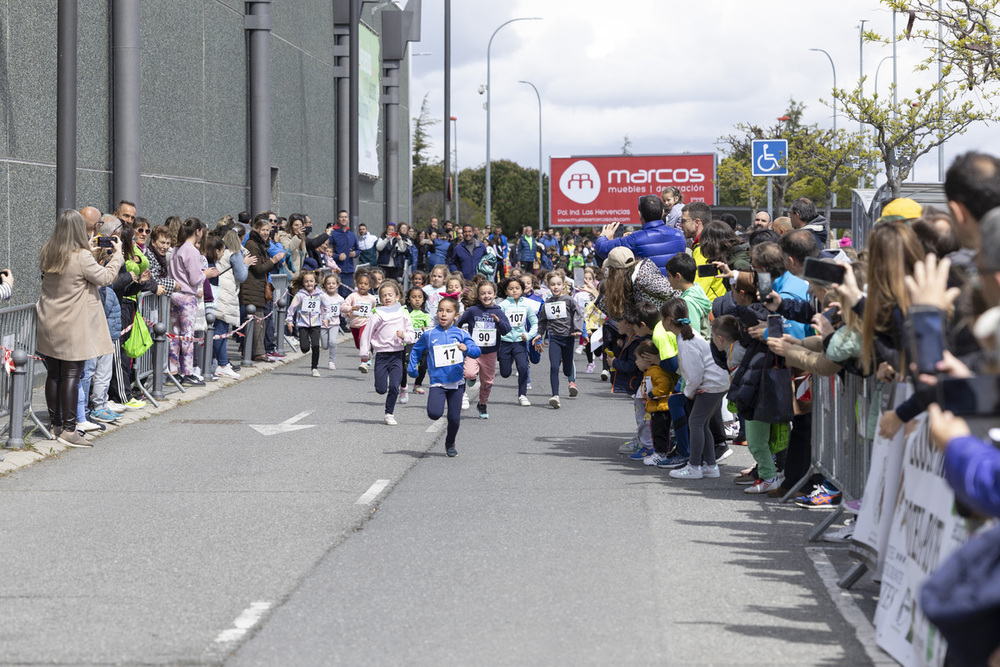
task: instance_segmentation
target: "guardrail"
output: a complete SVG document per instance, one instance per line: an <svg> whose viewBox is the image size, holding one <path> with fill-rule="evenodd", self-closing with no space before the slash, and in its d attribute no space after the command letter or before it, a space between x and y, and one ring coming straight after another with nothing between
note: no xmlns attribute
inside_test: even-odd
<svg viewBox="0 0 1000 667"><path fill-rule="evenodd" d="M35 364L40 359L34 355L37 313L35 304L0 309L0 345L6 369L0 371L0 419L6 418L7 446L20 446L24 418L30 418L47 439L51 434L32 409L31 398ZM14 382L20 373L22 382ZM14 354L19 351L24 353L25 357Z"/></svg>

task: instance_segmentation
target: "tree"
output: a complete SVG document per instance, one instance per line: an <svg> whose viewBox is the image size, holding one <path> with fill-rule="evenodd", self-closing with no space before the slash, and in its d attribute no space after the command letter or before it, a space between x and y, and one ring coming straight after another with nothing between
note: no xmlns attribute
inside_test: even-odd
<svg viewBox="0 0 1000 667"><path fill-rule="evenodd" d="M419 117L413 119L414 124L413 139L413 149L412 162L415 169L428 164L428 152L431 146L429 138L428 128L440 123L440 119L432 118L429 112L429 106L428 101L429 93L426 93L422 101L421 110ZM441 179L443 180L443 166Z"/></svg>
<svg viewBox="0 0 1000 667"><path fill-rule="evenodd" d="M909 175L915 160L952 137L963 133L973 123L994 118L996 113L980 108L971 100L963 99L963 91L944 82L936 83L926 88L917 88L912 97L904 97L894 106L892 93L883 99L877 93L869 95L864 94L863 81L852 91L835 89L832 96L842 104L844 115L872 128L870 140L880 156L889 188L894 198L898 197L902 183ZM940 92L941 102L937 99Z"/></svg>
<svg viewBox="0 0 1000 667"><path fill-rule="evenodd" d="M626 133L624 137L623 144L621 150L621 155L626 156L631 156L632 154L631 149L632 143L627 133Z"/></svg>
<svg viewBox="0 0 1000 667"><path fill-rule="evenodd" d="M906 39L916 38L928 43L930 54L916 69L925 70L933 68L941 60L943 80L953 83L960 83L970 91L1000 82L1000 18L996 0L950 0L946 3L940 3L935 0L881 0L883 4L908 16L908 23L904 33ZM891 38L887 39L874 33L869 33L870 40L891 43Z"/></svg>

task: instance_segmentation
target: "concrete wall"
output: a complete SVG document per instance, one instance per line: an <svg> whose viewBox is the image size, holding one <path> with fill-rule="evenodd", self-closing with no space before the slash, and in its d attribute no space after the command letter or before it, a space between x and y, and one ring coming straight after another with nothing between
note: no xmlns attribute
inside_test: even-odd
<svg viewBox="0 0 1000 667"><path fill-rule="evenodd" d="M141 4L141 215L160 225L169 215L196 216L212 226L223 214L235 214L249 207L248 168L248 64L243 2L236 0L147 0ZM0 267L11 267L17 279L14 303L32 302L38 295L38 251L47 238L55 218L57 0L0 0ZM272 164L278 171L272 206L281 214L308 212L319 231L347 204L335 202L336 121L333 70L333 17L331 0L280 0L271 4ZM79 1L78 208L92 204L104 211L111 210L111 57L109 0ZM383 217L383 181L362 180L360 220L380 230ZM401 68L400 146L409 146L408 66ZM400 220L406 220L409 197L409 155L400 155ZM381 20L367 8L363 19L378 32ZM380 131L380 164L384 166Z"/></svg>

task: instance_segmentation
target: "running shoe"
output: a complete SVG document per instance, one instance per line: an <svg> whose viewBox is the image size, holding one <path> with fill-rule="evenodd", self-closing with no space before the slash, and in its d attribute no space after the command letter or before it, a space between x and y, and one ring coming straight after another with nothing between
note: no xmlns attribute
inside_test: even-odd
<svg viewBox="0 0 1000 667"><path fill-rule="evenodd" d="M779 486L779 481L777 477L770 480L758 479L755 483L750 486L748 486L744 489L744 493L751 494L765 494L769 491Z"/></svg>
<svg viewBox="0 0 1000 667"><path fill-rule="evenodd" d="M384 421L386 425L394 426L397 425L397 421L395 419L393 414L385 414Z"/></svg>
<svg viewBox="0 0 1000 667"><path fill-rule="evenodd" d="M108 400L107 406L111 411L120 415L125 413L128 409L126 405L122 403L118 403L114 401Z"/></svg>
<svg viewBox="0 0 1000 667"><path fill-rule="evenodd" d="M610 375L609 370L605 369L601 371L600 377L601 381L606 381L609 379Z"/></svg>
<svg viewBox="0 0 1000 667"><path fill-rule="evenodd" d="M751 485L757 482L759 478L756 469L751 469L749 472L743 473L734 479L734 483L738 485Z"/></svg>
<svg viewBox="0 0 1000 667"><path fill-rule="evenodd" d="M531 382L529 380L526 384L526 388L527 390L531 390L532 388Z"/></svg>
<svg viewBox="0 0 1000 667"><path fill-rule="evenodd" d="M457 451L454 445L446 445L446 453L448 457L454 457L458 455Z"/></svg>
<svg viewBox="0 0 1000 667"><path fill-rule="evenodd" d="M408 394L406 389L401 388L398 400L399 404L407 404L409 400Z"/></svg>
<svg viewBox="0 0 1000 667"><path fill-rule="evenodd" d="M701 468L702 476L706 478L719 478L721 473L720 472L718 465L710 466L703 465Z"/></svg>
<svg viewBox="0 0 1000 667"><path fill-rule="evenodd" d="M469 398L467 394L463 393L462 400L462 410L467 410L470 406L470 402Z"/></svg>
<svg viewBox="0 0 1000 667"><path fill-rule="evenodd" d="M568 386L569 396L572 397L576 397L578 394L578 388L574 382L570 382Z"/></svg>
<svg viewBox="0 0 1000 667"><path fill-rule="evenodd" d="M107 408L98 409L92 410L89 414L90 419L100 422L108 423L112 423L121 417Z"/></svg>
<svg viewBox="0 0 1000 667"><path fill-rule="evenodd" d="M311 375L314 377L321 377L321 375L318 369L314 368L311 371Z"/></svg>
<svg viewBox="0 0 1000 667"><path fill-rule="evenodd" d="M223 366L219 366L216 370L216 375L222 377L226 377L237 380L240 379L240 375L234 370L230 364L228 364Z"/></svg>
<svg viewBox="0 0 1000 667"><path fill-rule="evenodd" d="M669 456L657 463L657 467L663 469L675 469L684 467L688 462L688 458L682 456L677 455L673 456Z"/></svg>
<svg viewBox="0 0 1000 667"><path fill-rule="evenodd" d="M478 415L480 419L488 419L489 417L487 408L486 404L479 403L477 405Z"/></svg>
<svg viewBox="0 0 1000 667"><path fill-rule="evenodd" d="M128 409L137 410L146 407L146 403L147 402L133 398L125 403L125 405Z"/></svg>
<svg viewBox="0 0 1000 667"><path fill-rule="evenodd" d="M634 461L642 461L656 452L651 448L642 447L630 455L629 458Z"/></svg>
<svg viewBox="0 0 1000 667"><path fill-rule="evenodd" d="M633 438L619 446L618 452L622 454L631 454L638 450L640 446L638 438Z"/></svg>
<svg viewBox="0 0 1000 667"><path fill-rule="evenodd" d="M77 422L77 430L87 433L89 432L105 430L106 427L102 425L88 421Z"/></svg>
<svg viewBox="0 0 1000 667"><path fill-rule="evenodd" d="M69 447L76 448L91 448L94 446L84 438L81 432L77 431L63 431L57 436L56 440L64 444Z"/></svg>
<svg viewBox="0 0 1000 667"><path fill-rule="evenodd" d="M181 384L187 386L195 386L193 387L205 386L204 381L199 380L192 375L183 376L178 378ZM129 401L126 405L130 407L133 401Z"/></svg>
<svg viewBox="0 0 1000 667"><path fill-rule="evenodd" d="M588 374L592 374L594 370L595 366L594 362L590 362L587 366L585 372Z"/></svg>
<svg viewBox="0 0 1000 667"><path fill-rule="evenodd" d="M660 461L663 461L667 459L667 455L656 452L642 459L644 465L650 466L654 466L658 465Z"/></svg>
<svg viewBox="0 0 1000 667"><path fill-rule="evenodd" d="M842 494L838 491L832 492L824 485L820 483L812 492L805 496L796 497L793 502L797 506L808 509L823 509L825 510L834 509L842 503Z"/></svg>
<svg viewBox="0 0 1000 667"><path fill-rule="evenodd" d="M560 400L558 395L553 395L549 400L549 405L555 409L560 409Z"/></svg>
<svg viewBox="0 0 1000 667"><path fill-rule="evenodd" d="M362 374L366 374L369 372L369 368L367 363L363 362L361 362L358 366L358 371L362 373Z"/></svg>
<svg viewBox="0 0 1000 667"><path fill-rule="evenodd" d="M328 365L328 370L336 370L336 366L334 362L329 362Z"/></svg>
<svg viewBox="0 0 1000 667"><path fill-rule="evenodd" d="M692 466L689 464L681 468L669 471L670 477L678 479L703 479L703 472L701 466Z"/></svg>
<svg viewBox="0 0 1000 667"><path fill-rule="evenodd" d="M420 385L416 385L414 388L414 392L418 394L424 394L425 392L424 388Z"/></svg>
<svg viewBox="0 0 1000 667"><path fill-rule="evenodd" d="M272 352L268 353L268 356L274 357L277 359L285 359L287 355L274 351Z"/></svg>
<svg viewBox="0 0 1000 667"><path fill-rule="evenodd" d="M528 399L525 395L519 395L517 401L518 399L518 404L523 407L526 407L531 405L530 401Z"/></svg>
<svg viewBox="0 0 1000 667"><path fill-rule="evenodd" d="M719 463L726 459L732 455L733 451L728 445L723 444L715 446L715 451L717 463Z"/></svg>

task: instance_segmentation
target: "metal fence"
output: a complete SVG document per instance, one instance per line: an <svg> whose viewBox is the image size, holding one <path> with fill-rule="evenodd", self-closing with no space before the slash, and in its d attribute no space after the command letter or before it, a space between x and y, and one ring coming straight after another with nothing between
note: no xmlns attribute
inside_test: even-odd
<svg viewBox="0 0 1000 667"><path fill-rule="evenodd" d="M6 350L5 354L18 349L28 354L25 390L21 403L24 407L21 419L30 418L46 438L50 437L49 432L34 411L31 404L32 389L37 360L34 355L37 312L34 304L23 306L0 309L0 346ZM17 415L11 415L13 376L4 370L0 370L0 419L3 419L3 432L9 431L11 420L16 419Z"/></svg>
<svg viewBox="0 0 1000 667"><path fill-rule="evenodd" d="M151 379L154 372L154 355L152 348L146 353L135 359L134 366L137 385L148 401L152 403L154 407L159 407L159 403L153 396L150 390L144 383L151 383ZM160 299L165 297L160 297L148 292L142 292L139 298L139 312L146 322L151 335L156 324L161 321L160 308Z"/></svg>

